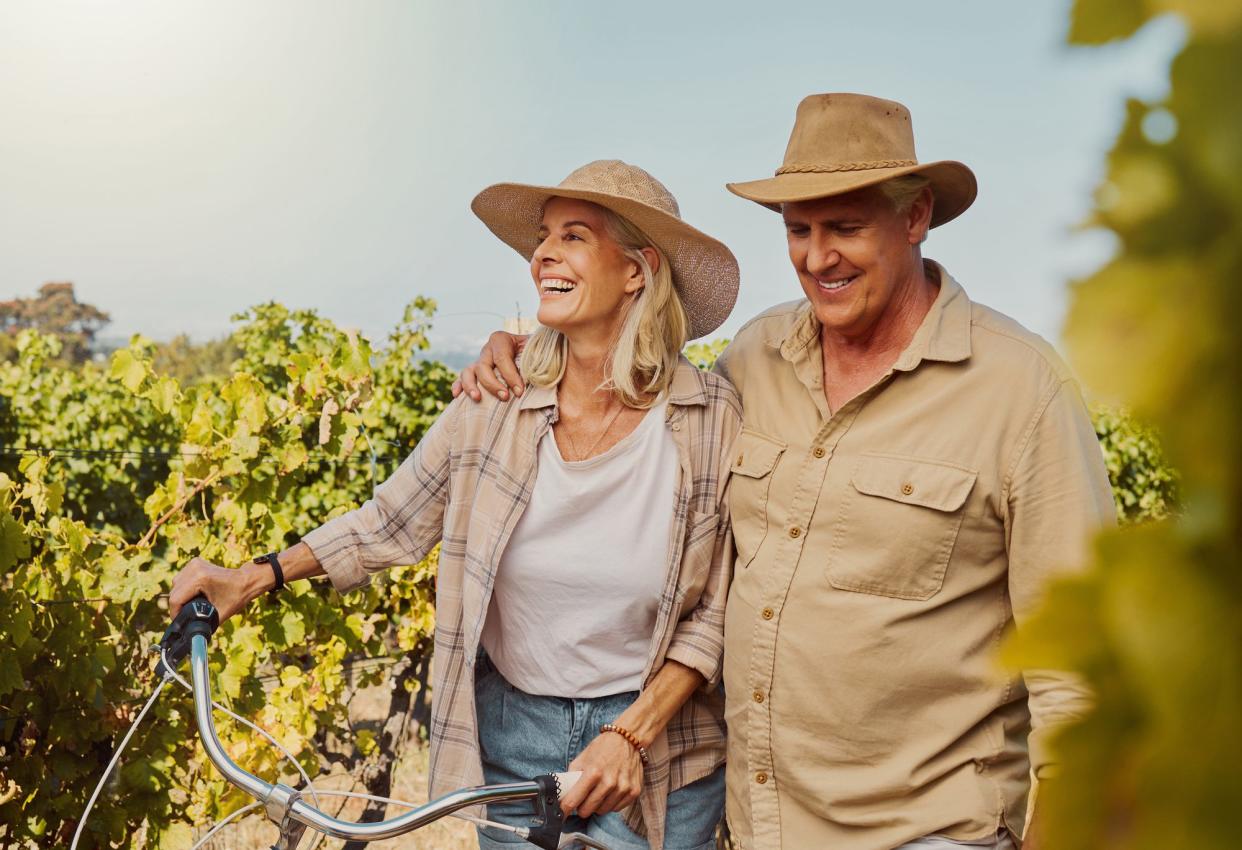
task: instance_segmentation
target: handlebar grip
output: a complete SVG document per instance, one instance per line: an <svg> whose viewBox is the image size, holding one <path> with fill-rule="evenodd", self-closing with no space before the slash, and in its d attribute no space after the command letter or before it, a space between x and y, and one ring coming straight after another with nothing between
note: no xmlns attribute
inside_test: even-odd
<svg viewBox="0 0 1242 850"><path fill-rule="evenodd" d="M165 632L159 644L162 650L162 657L156 669L156 674L162 677L171 672L165 665L165 658L174 670L189 653L192 639L195 635L201 635L209 639L219 626L219 616L215 607L204 594L200 593L183 606L181 610Z"/></svg>

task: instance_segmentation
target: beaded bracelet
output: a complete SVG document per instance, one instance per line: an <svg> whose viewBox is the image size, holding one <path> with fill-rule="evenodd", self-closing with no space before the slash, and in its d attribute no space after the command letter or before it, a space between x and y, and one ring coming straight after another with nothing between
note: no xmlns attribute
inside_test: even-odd
<svg viewBox="0 0 1242 850"><path fill-rule="evenodd" d="M634 734L624 728L611 723L606 723L600 726L599 731L601 734L611 732L619 735L625 739L637 752L643 765L648 765L650 762L649 754L646 748L642 745Z"/></svg>

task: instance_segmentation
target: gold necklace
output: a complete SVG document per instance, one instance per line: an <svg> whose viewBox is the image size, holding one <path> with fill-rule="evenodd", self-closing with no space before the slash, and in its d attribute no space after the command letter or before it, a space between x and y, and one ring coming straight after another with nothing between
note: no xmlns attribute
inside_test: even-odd
<svg viewBox="0 0 1242 850"><path fill-rule="evenodd" d="M575 456L572 461L577 462L587 459L609 431L626 405L621 404L615 411L593 443L590 445L585 454L579 453L573 435L569 429L562 429L569 440L571 448Z"/></svg>

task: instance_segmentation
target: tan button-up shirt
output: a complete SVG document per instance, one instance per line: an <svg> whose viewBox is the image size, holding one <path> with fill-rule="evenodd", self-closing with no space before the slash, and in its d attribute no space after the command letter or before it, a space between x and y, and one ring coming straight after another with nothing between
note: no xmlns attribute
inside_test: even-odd
<svg viewBox="0 0 1242 850"><path fill-rule="evenodd" d="M961 840L992 837L1000 827L1021 835L1032 764L1037 772L1047 764L1047 730L1085 707L1087 695L1067 677L1035 670L1014 681L997 671L994 655L1005 633L1031 609L1051 573L1081 566L1090 534L1115 516L1102 454L1076 385L1049 345L1013 321L976 303L939 266L927 264L940 293L908 348L877 384L830 415L823 390L819 327L806 300L775 307L743 327L718 364L743 396L744 428L733 453L730 505L738 557L727 607L725 676L729 740L727 813L734 835L746 849L886 850L933 833Z"/></svg>
<svg viewBox="0 0 1242 850"><path fill-rule="evenodd" d="M366 584L371 573L398 564L416 563L442 542L437 579L431 735L431 793L435 796L483 781L474 702L475 659L501 555L531 495L537 471L537 445L557 420L556 388L532 388L516 403L505 404L489 397L477 404L461 398L450 405L408 458L363 507L332 520L303 536L337 589L343 593ZM666 425L678 449L679 467L663 587L643 677L646 684L670 658L700 672L709 683L689 700L652 745L639 804L627 811L627 823L647 834L654 849L662 845L668 793L712 773L725 759L723 707L719 691L725 602L733 557L724 493L732 445L740 426L740 405L734 389L716 375L702 373L682 357L670 386Z"/></svg>

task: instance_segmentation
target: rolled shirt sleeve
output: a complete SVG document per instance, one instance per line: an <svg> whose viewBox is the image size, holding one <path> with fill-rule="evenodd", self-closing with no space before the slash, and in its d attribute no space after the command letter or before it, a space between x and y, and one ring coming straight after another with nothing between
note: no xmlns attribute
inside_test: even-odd
<svg viewBox="0 0 1242 850"><path fill-rule="evenodd" d="M706 584L697 605L677 625L665 656L697 671L704 676L706 689L715 688L720 681L724 648L724 610L732 571L733 555L732 537L729 528L727 509L723 509L714 534L702 544L712 546L711 563Z"/></svg>
<svg viewBox="0 0 1242 850"><path fill-rule="evenodd" d="M716 520L691 528L683 551L681 573L685 575L694 572L686 566L709 556L706 581L696 604L681 617L675 629L665 656L700 672L706 678L704 689L710 691L719 685L723 670L725 607L733 572L735 554L728 495L731 460L741 427L740 408L735 403L716 406L713 432L715 437L702 454L709 459L710 479L716 481L715 494ZM730 383L725 394L731 401L738 398Z"/></svg>
<svg viewBox="0 0 1242 850"><path fill-rule="evenodd" d="M397 565L418 563L432 550L443 534L443 519L449 491L451 445L461 402L459 398L449 406L392 476L376 488L374 497L357 509L333 519L303 536L302 540L309 546L337 591L344 593L366 585L372 573Z"/></svg>
<svg viewBox="0 0 1242 850"><path fill-rule="evenodd" d="M1063 380L1048 390L1045 403L1038 409L1024 440L1019 443L1007 477L1006 526L1009 566L1009 586L1016 626L1020 629L1038 605L1047 586L1056 575L1081 570L1087 566L1092 538L1101 529L1116 524L1116 513L1102 453L1085 405L1073 380ZM1082 680L1064 671L1026 670L1023 675L1028 689L1032 728L1028 741L1032 769L1038 778L1056 771L1048 741L1060 726L1083 715L1091 706L1091 693Z"/></svg>

